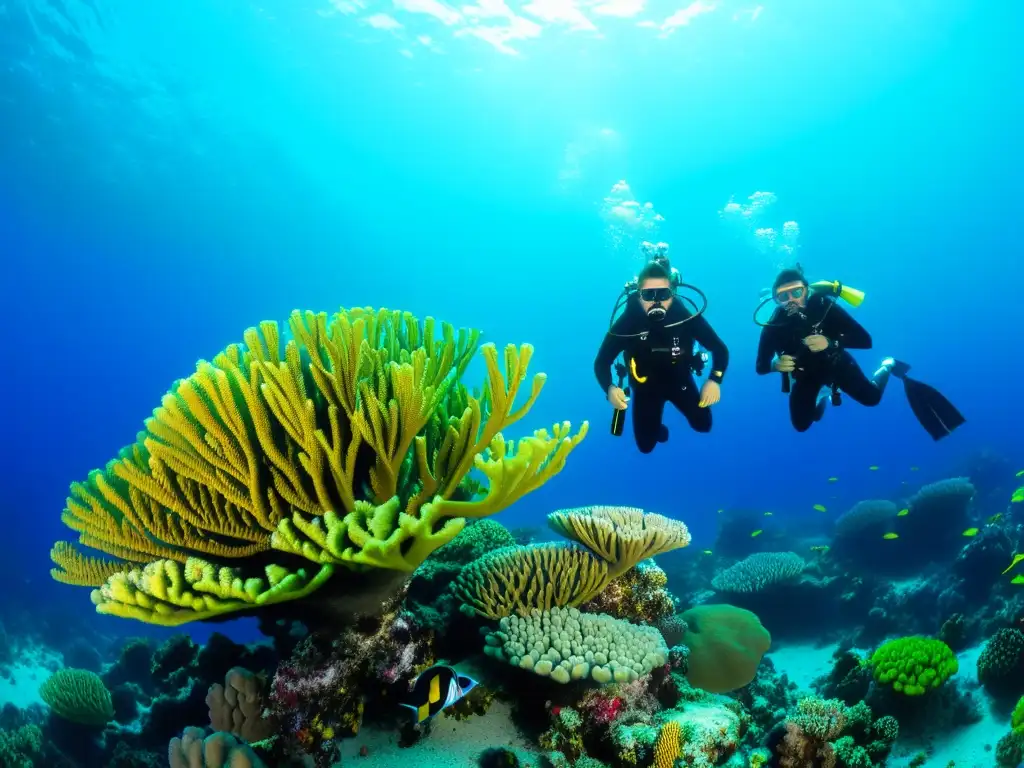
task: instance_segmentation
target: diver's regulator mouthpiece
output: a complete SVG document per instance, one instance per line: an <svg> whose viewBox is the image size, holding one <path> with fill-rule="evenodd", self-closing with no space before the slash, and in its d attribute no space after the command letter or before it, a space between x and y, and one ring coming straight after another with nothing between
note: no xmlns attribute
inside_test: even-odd
<svg viewBox="0 0 1024 768"><path fill-rule="evenodd" d="M646 314L649 319L657 321L663 320L667 314L667 310L660 303L656 303L647 310Z"/></svg>

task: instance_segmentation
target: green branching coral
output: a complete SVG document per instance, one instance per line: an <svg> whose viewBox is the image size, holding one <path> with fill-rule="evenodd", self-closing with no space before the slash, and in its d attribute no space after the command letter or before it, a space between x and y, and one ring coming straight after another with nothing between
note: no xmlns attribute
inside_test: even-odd
<svg viewBox="0 0 1024 768"><path fill-rule="evenodd" d="M881 684L889 685L896 691L908 696L918 696L938 687L958 671L958 661L948 645L939 640L921 637L906 637L892 640L879 647L871 657L869 663L873 667L875 680Z"/></svg>
<svg viewBox="0 0 1024 768"><path fill-rule="evenodd" d="M39 727L35 725L27 725L11 731L0 730L0 766L7 768L33 768L42 748L42 733Z"/></svg>
<svg viewBox="0 0 1024 768"><path fill-rule="evenodd" d="M61 669L52 675L40 688L40 696L56 715L73 722L83 725L101 727L113 719L114 713L111 695L100 677L93 672L77 669Z"/></svg>
<svg viewBox="0 0 1024 768"><path fill-rule="evenodd" d="M309 596L340 571L413 571L434 550L455 538L469 519L492 515L542 485L561 470L569 454L586 434L587 425L574 435L566 422L513 442L500 433L527 414L544 385L544 374L526 377L533 347L479 345L479 334L398 311L343 308L336 316L295 311L289 321L291 339L284 343L277 323L265 322L171 388L137 440L104 469L73 485L63 518L85 547L105 553L108 558L95 558L64 541L52 549L55 580L98 588L92 594L98 611L166 626ZM480 396L472 396L461 380L479 348L489 375ZM468 475L475 468L489 482L485 487Z"/></svg>

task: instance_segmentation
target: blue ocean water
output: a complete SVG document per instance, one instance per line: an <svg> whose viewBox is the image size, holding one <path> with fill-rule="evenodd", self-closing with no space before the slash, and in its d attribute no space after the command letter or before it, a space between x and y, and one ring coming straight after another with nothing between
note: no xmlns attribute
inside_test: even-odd
<svg viewBox="0 0 1024 768"><path fill-rule="evenodd" d="M550 509L594 503L631 504L686 520L695 535L694 553L714 540L717 509L742 506L774 510L773 525L797 525L818 503L840 512L855 501L955 474L985 450L1022 462L1020 242L1024 75L1017 51L1024 10L1013 3L779 1L664 3L485 2L465 7L427 0L246 3L9 0L0 6L0 247L8 337L0 385L3 454L0 549L11 599L83 614L92 611L86 592L50 583L48 548L67 533L59 519L68 485L128 445L170 384L264 318L283 321L291 309L366 305L395 307L483 329L488 341L534 343L534 368L549 375L543 396L519 429L590 420L591 433L556 480L501 515L505 525L540 525ZM669 241L674 264L709 296L708 317L733 354L711 435L694 435L673 412L671 441L648 456L607 433L611 412L590 370L616 294L641 263L636 245L645 238ZM869 296L856 315L875 337L875 351L857 355L866 368L894 353L961 407L969 423L939 445L918 428L898 390L871 412L849 402L805 435L792 432L776 377L755 377L753 307L781 261L799 259L816 278L841 279ZM792 258L722 211L760 191L774 193L759 227L800 224ZM664 218L651 230L613 214L605 200L620 179Z"/></svg>

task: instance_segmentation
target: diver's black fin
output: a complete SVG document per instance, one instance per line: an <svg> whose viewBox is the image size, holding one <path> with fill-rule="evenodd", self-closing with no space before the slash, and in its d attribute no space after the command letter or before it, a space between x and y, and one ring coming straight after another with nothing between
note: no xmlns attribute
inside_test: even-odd
<svg viewBox="0 0 1024 768"><path fill-rule="evenodd" d="M899 379L905 379L911 368L911 366L903 362L897 360L893 360L891 371L892 375Z"/></svg>
<svg viewBox="0 0 1024 768"><path fill-rule="evenodd" d="M666 443L669 438L669 432L667 427L662 424L659 428L657 439L657 443Z"/></svg>
<svg viewBox="0 0 1024 768"><path fill-rule="evenodd" d="M953 404L934 388L917 380L903 376L906 396L912 411L923 428L937 441L950 434L957 428L965 423L966 419Z"/></svg>

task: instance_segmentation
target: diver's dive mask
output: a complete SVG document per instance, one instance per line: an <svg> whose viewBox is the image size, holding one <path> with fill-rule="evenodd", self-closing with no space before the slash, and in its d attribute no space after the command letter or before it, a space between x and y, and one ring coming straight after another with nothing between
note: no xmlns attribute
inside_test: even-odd
<svg viewBox="0 0 1024 768"><path fill-rule="evenodd" d="M663 302L669 300L673 295L673 290L669 287L659 287L655 288L646 288L638 290L641 299L646 302Z"/></svg>
<svg viewBox="0 0 1024 768"><path fill-rule="evenodd" d="M640 299L645 302L654 302L653 305L646 310L646 315L650 320L657 321L663 320L666 316L667 310L663 303L670 300L674 294L670 287L659 287L655 288L645 288L639 290Z"/></svg>

